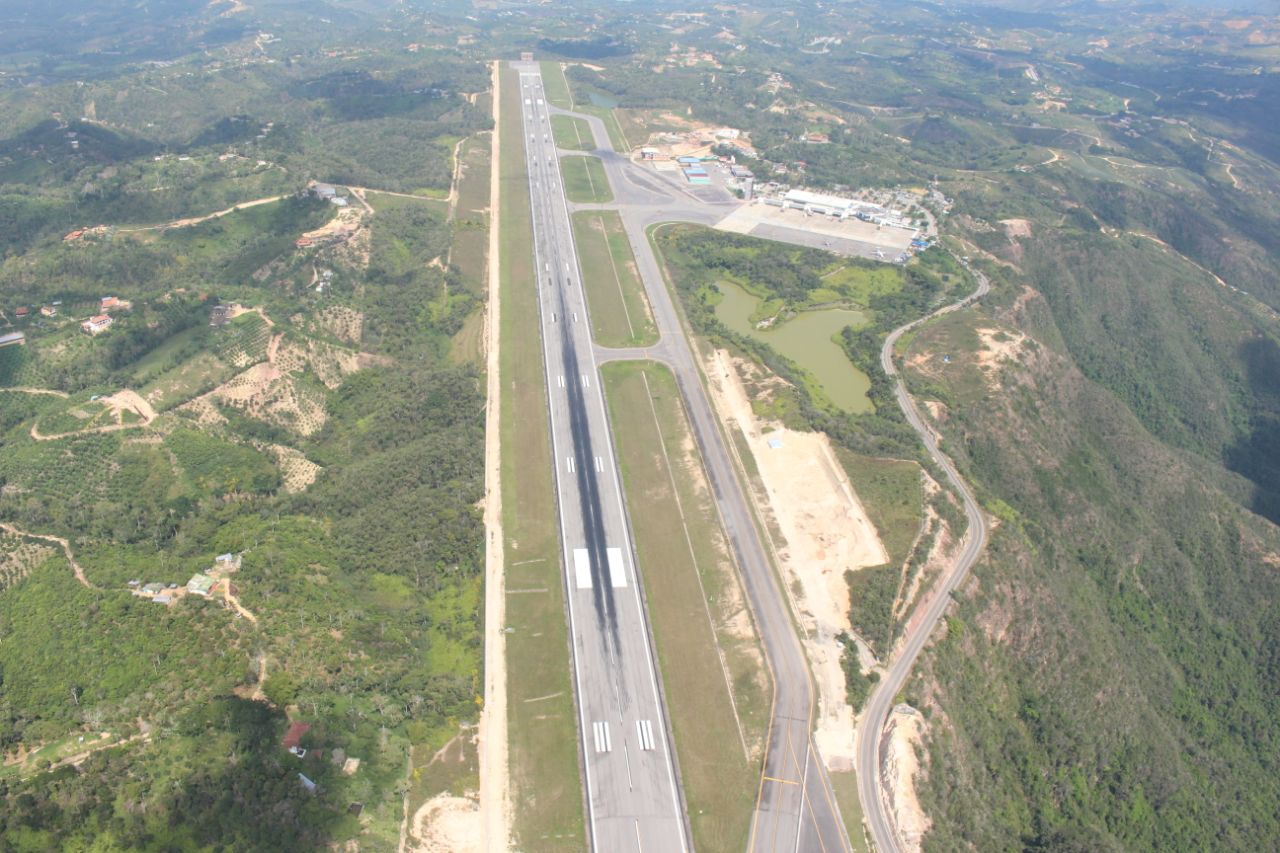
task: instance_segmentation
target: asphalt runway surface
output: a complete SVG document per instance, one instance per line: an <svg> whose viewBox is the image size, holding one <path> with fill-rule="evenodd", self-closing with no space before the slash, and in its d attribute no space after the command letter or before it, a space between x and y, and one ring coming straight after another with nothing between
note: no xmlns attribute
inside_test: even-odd
<svg viewBox="0 0 1280 853"><path fill-rule="evenodd" d="M593 347L581 275L540 73L536 63L512 63L519 75L521 110L532 212L536 271L557 499L563 550L563 575L567 600L587 813L587 835L593 851L688 851L688 834L657 672Z"/></svg>

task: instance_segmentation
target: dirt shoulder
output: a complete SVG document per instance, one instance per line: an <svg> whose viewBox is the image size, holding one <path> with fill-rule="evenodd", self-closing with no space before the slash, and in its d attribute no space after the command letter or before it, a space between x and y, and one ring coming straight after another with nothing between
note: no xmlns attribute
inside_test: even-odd
<svg viewBox="0 0 1280 853"><path fill-rule="evenodd" d="M838 634L849 630L849 592L845 572L886 563L889 559L877 533L835 456L826 434L790 430L755 417L742 375L754 376L759 369L718 349L705 365L712 397L723 422L742 433L759 470L759 482L752 484L755 496L804 634L803 639L820 697L815 739L829 769L851 769L854 759L854 713L847 701Z"/></svg>
<svg viewBox="0 0 1280 853"><path fill-rule="evenodd" d="M500 304L500 189L499 122L500 118L499 63L492 65L494 131L492 135L488 264L488 300L484 334L487 376L484 516L486 532L484 703L479 725L480 761L480 821L484 851L509 850L511 825L507 716L505 608L505 587L501 484L501 385L499 353Z"/></svg>

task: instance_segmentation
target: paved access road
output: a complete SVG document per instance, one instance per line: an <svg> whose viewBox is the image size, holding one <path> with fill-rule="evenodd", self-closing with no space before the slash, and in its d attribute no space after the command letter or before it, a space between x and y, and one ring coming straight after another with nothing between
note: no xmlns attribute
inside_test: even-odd
<svg viewBox="0 0 1280 853"><path fill-rule="evenodd" d="M656 669L594 353L574 241L540 73L536 63L513 63L519 75L521 113L532 206L535 262L558 504L587 806L588 839L594 851L668 853L689 850L688 834Z"/></svg>
<svg viewBox="0 0 1280 853"><path fill-rule="evenodd" d="M714 224L739 204L718 187L688 188L677 175L662 174L632 164L628 158L613 151L600 118L573 113L588 122L616 200L611 204L575 207L619 210L661 337L653 347L621 351L595 347L597 360L632 357L651 358L667 364L675 375L740 572L773 677L774 705L757 804L753 815L749 846L751 853L811 852L838 853L849 850L848 839L822 762L811 737L815 690L791 615L760 538L748 500L739 481L727 443L702 382L701 373L646 232L651 225L674 221Z"/></svg>
<svg viewBox="0 0 1280 853"><path fill-rule="evenodd" d="M968 524L962 549L953 566L916 608L908 622L908 629L886 671L868 701L858 730L856 747L859 795L866 821L876 848L881 853L892 853L901 849L898 835L888 811L880 774L882 733L896 696L904 684L916 659L950 601L950 596L984 550L988 533L987 522L968 485L960 476L951 461L939 448L934 433L923 420L893 362L893 349L902 334L938 316L962 308L990 291L989 279L980 272L972 271L979 285L971 295L932 314L895 329L885 340L881 353L881 365L886 374L896 378L895 389L898 404L909 422L920 436L929 454L945 473L949 481L962 497Z"/></svg>

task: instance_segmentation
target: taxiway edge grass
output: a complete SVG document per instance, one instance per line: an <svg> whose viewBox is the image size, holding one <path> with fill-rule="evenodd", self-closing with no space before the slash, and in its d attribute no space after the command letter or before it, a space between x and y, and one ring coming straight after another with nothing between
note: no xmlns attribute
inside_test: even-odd
<svg viewBox="0 0 1280 853"><path fill-rule="evenodd" d="M590 127L585 120L574 116L556 114L551 117L552 133L557 147L563 150L593 151L596 147Z"/></svg>
<svg viewBox="0 0 1280 853"><path fill-rule="evenodd" d="M516 72L503 70L503 113L510 123L500 130L501 262L501 428L506 609L510 773L513 810L513 831L517 848L526 851L578 851L585 848L585 821L560 552L553 485L545 384L533 265L531 212L521 129L519 89Z"/></svg>
<svg viewBox="0 0 1280 853"><path fill-rule="evenodd" d="M739 851L746 845L759 780L759 767L769 718L771 690L730 553L672 373L657 362L613 362L601 368L636 548L639 574L643 583L695 846L700 851Z"/></svg>
<svg viewBox="0 0 1280 853"><path fill-rule="evenodd" d="M614 199L600 158L588 155L568 155L560 158L565 194L570 202L579 203L605 203Z"/></svg>
<svg viewBox="0 0 1280 853"><path fill-rule="evenodd" d="M578 211L572 216L575 241L582 269L582 279L588 300L594 340L600 345L611 347L650 346L658 342L657 330L621 218L616 211Z"/></svg>

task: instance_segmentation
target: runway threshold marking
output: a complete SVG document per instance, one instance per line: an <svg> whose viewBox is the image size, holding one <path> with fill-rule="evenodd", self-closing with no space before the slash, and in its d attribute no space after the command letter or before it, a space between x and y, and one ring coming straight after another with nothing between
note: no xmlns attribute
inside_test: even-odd
<svg viewBox="0 0 1280 853"><path fill-rule="evenodd" d="M574 566L575 582L578 589L589 589L592 585L589 556L586 549L574 549Z"/></svg>

